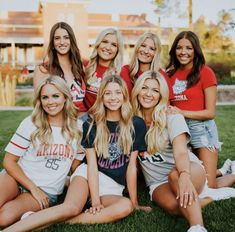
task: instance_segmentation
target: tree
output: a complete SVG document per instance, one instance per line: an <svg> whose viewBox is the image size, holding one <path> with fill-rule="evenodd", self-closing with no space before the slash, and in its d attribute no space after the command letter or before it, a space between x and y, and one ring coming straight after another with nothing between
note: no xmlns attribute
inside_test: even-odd
<svg viewBox="0 0 235 232"><path fill-rule="evenodd" d="M192 31L193 26L192 19L192 12L193 14L192 7L192 0L188 0L188 12L182 12L182 10L180 8L180 1L178 0L154 0L153 2L156 6L157 4L157 9L154 11L157 13L158 17L164 16L168 16L173 12L175 12L179 18L183 18L188 17L189 19L189 27Z"/></svg>

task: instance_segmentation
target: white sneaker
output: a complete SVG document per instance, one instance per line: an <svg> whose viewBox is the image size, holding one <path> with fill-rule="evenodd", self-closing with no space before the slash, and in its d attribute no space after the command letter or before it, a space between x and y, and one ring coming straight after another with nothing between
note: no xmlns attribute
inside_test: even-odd
<svg viewBox="0 0 235 232"><path fill-rule="evenodd" d="M187 231L188 232L207 232L206 228L204 226L197 224L199 225L194 225L190 227Z"/></svg>
<svg viewBox="0 0 235 232"><path fill-rule="evenodd" d="M235 176L235 161L232 161L231 168L232 175L233 173Z"/></svg>
<svg viewBox="0 0 235 232"><path fill-rule="evenodd" d="M229 174L232 172L231 165L232 165L232 161L229 159L228 159L224 162L223 166L218 170L220 171L222 175Z"/></svg>
<svg viewBox="0 0 235 232"><path fill-rule="evenodd" d="M33 211L28 211L22 215L20 220L24 219L25 218L34 213Z"/></svg>
<svg viewBox="0 0 235 232"><path fill-rule="evenodd" d="M227 199L235 197L235 188L229 187L224 187L216 189L210 188L207 186L205 186L203 190L199 195L199 198L202 198L209 197L213 199L215 201Z"/></svg>

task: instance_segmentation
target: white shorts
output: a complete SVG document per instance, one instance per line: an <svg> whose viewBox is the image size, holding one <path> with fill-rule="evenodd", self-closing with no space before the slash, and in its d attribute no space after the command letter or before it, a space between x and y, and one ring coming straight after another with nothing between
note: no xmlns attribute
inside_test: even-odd
<svg viewBox="0 0 235 232"><path fill-rule="evenodd" d="M152 202L152 195L154 190L158 187L163 184L168 183L168 181L165 181L161 182L155 183L149 186L149 191L150 199ZM194 154L190 152L189 157L191 162L194 162L198 164L205 170L203 164L202 166L202 161L197 158ZM204 186L203 191L207 186L207 180L206 178L206 182Z"/></svg>
<svg viewBox="0 0 235 232"><path fill-rule="evenodd" d="M168 181L164 181L164 182L153 184L149 186L149 191L150 199L152 202L152 199L153 191L158 187L163 184L168 183Z"/></svg>
<svg viewBox="0 0 235 232"><path fill-rule="evenodd" d="M99 196L110 195L115 195L122 196L122 193L124 189L124 187L125 186L121 185L106 175L101 172L97 172L99 173ZM70 183L72 181L73 177L77 176L81 176L86 179L87 179L87 164L83 163L79 166L78 166L72 175L70 179Z"/></svg>

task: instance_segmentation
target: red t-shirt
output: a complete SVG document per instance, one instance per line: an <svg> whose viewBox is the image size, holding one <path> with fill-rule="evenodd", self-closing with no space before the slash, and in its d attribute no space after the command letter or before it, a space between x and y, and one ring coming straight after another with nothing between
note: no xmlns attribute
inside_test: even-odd
<svg viewBox="0 0 235 232"><path fill-rule="evenodd" d="M123 78L127 85L128 90L129 94L130 96L133 88L133 85L131 81L130 74L130 66L128 65L124 65L121 70L120 76ZM169 99L173 99L174 96L173 93L169 78L167 74L166 74L160 67L159 72L162 74L166 81L168 86L169 92ZM139 77L143 72L139 70L140 71L138 71L136 76Z"/></svg>
<svg viewBox="0 0 235 232"><path fill-rule="evenodd" d="M86 91L85 98L85 104L87 108L88 109L93 106L94 102L95 102L98 91L104 74L108 68L109 67L102 66L104 65L97 64L97 66L95 74L88 80L87 81Z"/></svg>
<svg viewBox="0 0 235 232"><path fill-rule="evenodd" d="M184 70L178 69L175 73L171 78L169 78L172 86L174 97L171 101L171 105L175 106L183 110L190 110L195 111L204 110L205 108L205 96L204 92L206 88L216 85L217 85L217 82L216 77L212 69L205 65L204 65L200 71L200 78L199 82L195 85L187 89L187 79L186 81L187 76L191 70Z"/></svg>

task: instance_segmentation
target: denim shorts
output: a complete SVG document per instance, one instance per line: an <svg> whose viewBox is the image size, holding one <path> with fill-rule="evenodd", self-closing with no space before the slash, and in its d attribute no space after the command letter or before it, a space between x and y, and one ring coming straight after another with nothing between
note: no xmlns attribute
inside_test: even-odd
<svg viewBox="0 0 235 232"><path fill-rule="evenodd" d="M206 120L204 121L200 120L186 119L186 122L188 126L191 136L190 145L191 145L193 149L202 148L208 148L209 150L220 149L221 145L219 141L217 129L216 125L214 120Z"/></svg>
<svg viewBox="0 0 235 232"><path fill-rule="evenodd" d="M42 191L46 193L49 199L49 205L52 206L57 204L58 200L58 195L52 194L46 192L41 189ZM31 192L23 186L19 184L18 183L19 188L19 192L22 193ZM5 169L2 169L0 172L1 174L5 174L7 173Z"/></svg>
<svg viewBox="0 0 235 232"><path fill-rule="evenodd" d="M49 206L53 206L57 204L58 200L58 195L48 193L42 190L45 194L46 193L49 199ZM24 193L31 192L23 186L21 185L19 185L19 186L20 193Z"/></svg>

